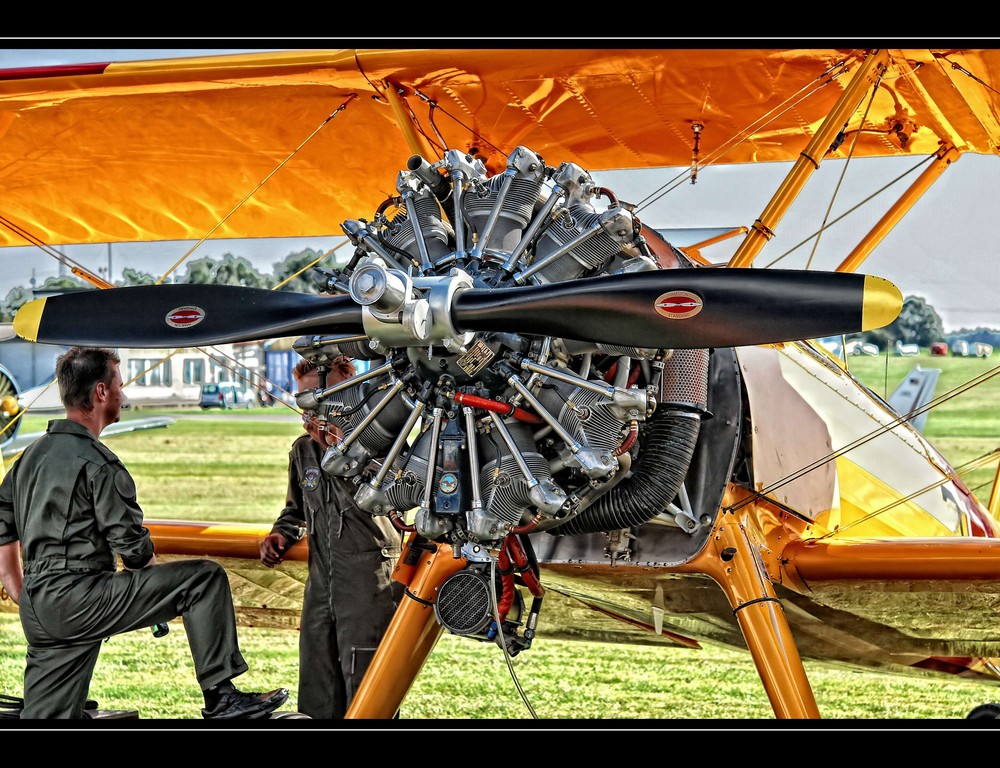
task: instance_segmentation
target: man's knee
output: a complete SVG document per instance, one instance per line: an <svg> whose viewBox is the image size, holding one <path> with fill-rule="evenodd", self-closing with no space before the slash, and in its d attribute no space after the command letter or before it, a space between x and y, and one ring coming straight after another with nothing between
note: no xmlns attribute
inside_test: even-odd
<svg viewBox="0 0 1000 768"><path fill-rule="evenodd" d="M228 578L225 569L219 563L209 560L202 560L197 562L199 562L201 567L208 577L217 580L224 580L228 582Z"/></svg>
<svg viewBox="0 0 1000 768"><path fill-rule="evenodd" d="M94 669L101 647L101 643L87 643L76 645L64 645L48 648L39 648L29 645L24 676L24 706L20 714L20 719L79 719L83 717L85 703Z"/></svg>
<svg viewBox="0 0 1000 768"><path fill-rule="evenodd" d="M165 567L173 569L184 574L187 578L191 578L206 582L228 580L224 567L214 561L207 559L186 559L165 564Z"/></svg>
<svg viewBox="0 0 1000 768"><path fill-rule="evenodd" d="M192 559L163 564L173 572L174 585L180 588L186 596L185 603L190 606L205 598L211 601L231 602L231 590L227 574L224 568L216 562L206 559Z"/></svg>

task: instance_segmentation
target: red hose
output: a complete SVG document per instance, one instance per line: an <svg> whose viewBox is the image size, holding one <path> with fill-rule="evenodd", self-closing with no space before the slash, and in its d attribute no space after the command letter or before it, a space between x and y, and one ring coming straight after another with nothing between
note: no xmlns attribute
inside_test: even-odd
<svg viewBox="0 0 1000 768"><path fill-rule="evenodd" d="M537 575L531 567L527 557L519 540L516 536L506 536L504 548L501 553L501 560L504 553L509 555L509 561L514 563L514 568L519 574L533 596L540 597L545 593L539 581Z"/></svg>
<svg viewBox="0 0 1000 768"><path fill-rule="evenodd" d="M510 404L488 399L465 393L456 393L454 398L457 403L513 417L521 421L532 423L543 423L541 417Z"/></svg>
<svg viewBox="0 0 1000 768"><path fill-rule="evenodd" d="M514 596L514 572L506 548L504 548L499 553L497 565L501 575L502 591L501 597L498 601L497 608L501 621L505 620L513 602Z"/></svg>
<svg viewBox="0 0 1000 768"><path fill-rule="evenodd" d="M597 187L595 190L595 195L607 197L611 202L613 207L619 207L619 201L613 191L605 187Z"/></svg>
<svg viewBox="0 0 1000 768"><path fill-rule="evenodd" d="M529 522L512 529L512 533L519 534L528 533L532 531L538 526L542 519L540 514L536 514Z"/></svg>
<svg viewBox="0 0 1000 768"><path fill-rule="evenodd" d="M629 424L629 430L621 444L613 453L614 456L619 456L630 450L637 438L638 434L638 422L634 420Z"/></svg>
<svg viewBox="0 0 1000 768"><path fill-rule="evenodd" d="M388 517L392 523L398 530L406 532L412 532L416 530L414 525L406 524L401 514L396 509L388 513Z"/></svg>

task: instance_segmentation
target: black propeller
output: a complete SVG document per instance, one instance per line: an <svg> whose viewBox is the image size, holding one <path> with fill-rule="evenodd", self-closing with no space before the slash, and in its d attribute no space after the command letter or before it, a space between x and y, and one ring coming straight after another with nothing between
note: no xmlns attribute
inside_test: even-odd
<svg viewBox="0 0 1000 768"><path fill-rule="evenodd" d="M881 278L857 274L788 270L691 268L604 276L562 283L456 292L451 309L451 321L459 331L500 331L567 338L646 348L695 348L750 345L851 333L884 326L897 317L903 302L896 286ZM23 338L44 343L147 348L173 348L311 334L365 333L361 307L348 296L324 296L228 286L172 284L74 292L28 302L14 318L14 330Z"/></svg>
<svg viewBox="0 0 1000 768"><path fill-rule="evenodd" d="M462 330L518 332L647 348L700 348L749 345L838 335L881 327L896 319L903 302L897 287L882 278L850 273L722 268L699 268L656 271L582 279L557 284L468 291L457 295L453 309L453 320Z"/></svg>
<svg viewBox="0 0 1000 768"><path fill-rule="evenodd" d="M361 308L349 296L325 296L221 285L187 284L165 284L72 292L35 300L24 305L15 316L14 329L19 336L32 341L68 345L149 348L171 348L257 340L343 329L344 333L363 333Z"/></svg>

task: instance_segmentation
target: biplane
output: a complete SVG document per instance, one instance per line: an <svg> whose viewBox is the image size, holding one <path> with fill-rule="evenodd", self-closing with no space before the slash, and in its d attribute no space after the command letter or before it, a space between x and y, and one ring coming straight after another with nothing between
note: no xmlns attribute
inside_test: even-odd
<svg viewBox="0 0 1000 768"><path fill-rule="evenodd" d="M821 717L802 659L834 661L861 669L958 676L1000 685L1000 493L982 503L925 437L814 340L887 326L899 315L903 299L895 284L862 270L865 260L929 187L964 153L996 154L1000 143L1000 49L676 48L486 48L310 50L0 71L1 246L343 234L354 250L341 266L316 269L317 294L175 283L78 291L27 302L13 319L16 333L32 342L164 349L293 336L299 354L323 364L341 353L368 362L365 372L346 382L297 394L297 404L339 425L344 438L324 456L323 469L353 481L359 506L391 520L407 537L395 574L407 591L347 717L391 718L443 631L517 655L548 637L681 646L716 643L749 651L777 719ZM803 188L826 162L910 156L925 169L834 270L753 268ZM641 217L642 208L600 181L602 170L683 168L682 183L724 164L787 162L791 168L763 211L749 211L728 261L710 262L698 247L677 247ZM255 559L268 526L222 526L149 520L158 553ZM996 719L1000 706L988 702L968 716Z"/></svg>

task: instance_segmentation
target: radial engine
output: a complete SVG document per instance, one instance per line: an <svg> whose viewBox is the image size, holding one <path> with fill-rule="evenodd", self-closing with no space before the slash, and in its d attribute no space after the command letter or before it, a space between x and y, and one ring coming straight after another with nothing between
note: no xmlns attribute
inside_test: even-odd
<svg viewBox="0 0 1000 768"><path fill-rule="evenodd" d="M316 271L322 292L350 295L362 308L364 336L303 336L294 343L298 353L323 367L342 354L359 361L362 372L347 381L297 394L297 404L338 427L343 437L325 452L321 469L355 483L357 505L430 542L446 543L469 564L442 586L436 607L439 620L452 632L493 640L497 618L516 625L523 619L519 593L510 596L510 572L517 572L540 604L541 591L527 533L538 531L558 536L621 530L669 513L687 472L706 410L708 350L635 348L553 336L494 331L464 332L452 322L452 305L465 290L545 285L591 277L691 266L676 248L667 258L654 254L633 211L577 164L547 165L540 156L523 146L512 151L505 171L489 176L482 160L454 149L434 164L415 154L396 178L396 191L369 219L347 220L341 226L356 250L343 269ZM529 644L536 606L527 633L507 632L507 648L514 652ZM699 521L676 514L676 525L693 533Z"/></svg>

